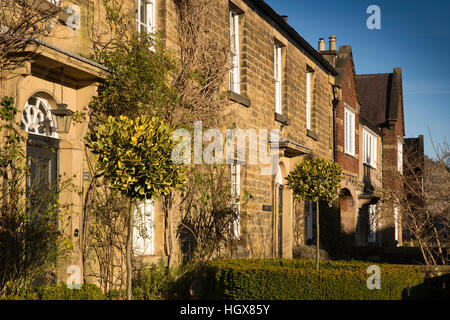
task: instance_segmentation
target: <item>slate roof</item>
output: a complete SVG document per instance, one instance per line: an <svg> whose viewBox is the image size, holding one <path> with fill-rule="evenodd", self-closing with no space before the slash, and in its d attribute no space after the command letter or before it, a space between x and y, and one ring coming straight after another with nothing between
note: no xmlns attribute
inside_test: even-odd
<svg viewBox="0 0 450 320"><path fill-rule="evenodd" d="M356 76L359 95L362 103L360 110L360 114L375 125L378 126L382 126L387 124L391 121L397 121L399 116L399 112L403 113L402 75L401 68L394 68L393 73L375 74L365 74ZM401 121L404 121L403 116Z"/></svg>
<svg viewBox="0 0 450 320"><path fill-rule="evenodd" d="M359 94L362 104L360 110L361 115L375 125L384 124L388 116L390 105L390 99L392 83L392 73L387 73L385 74L372 74L358 75L356 76Z"/></svg>

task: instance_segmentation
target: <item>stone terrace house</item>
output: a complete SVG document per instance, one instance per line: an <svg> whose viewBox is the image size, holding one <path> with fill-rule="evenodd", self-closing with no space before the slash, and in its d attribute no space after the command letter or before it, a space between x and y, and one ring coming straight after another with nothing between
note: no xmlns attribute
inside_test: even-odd
<svg viewBox="0 0 450 320"><path fill-rule="evenodd" d="M340 220L340 226L346 235L346 243L351 246L355 245L360 246L379 244L381 237L377 233L376 204L380 198L381 180L381 168L382 150L381 140L382 132L361 115L360 110L362 104L359 96L353 57L351 46L340 46L339 50L324 50L324 41L320 38L319 45L319 52L335 64L339 74L335 81L335 86L339 88L340 98L335 107L335 137L334 158L343 170L342 193L339 198Z"/></svg>
<svg viewBox="0 0 450 320"><path fill-rule="evenodd" d="M73 123L69 132L63 132L53 120L51 110L58 108L58 104L66 104L68 109L75 111L82 111L83 107L87 106L92 96L96 95L98 82L103 78L107 71L104 67L88 59L90 52L90 47L88 18L91 8L86 1L71 0L62 2L61 6L63 11L59 16L54 33L57 37L52 36L44 40L32 60L28 61L8 75L3 87L2 94L14 98L18 110L17 121L21 123L22 130L27 133L27 156L33 159L32 173L30 181L35 181L39 178L40 183L47 185L54 185L60 177L72 177L73 190L66 189L61 192L60 200L61 204L72 204L72 208L65 222L61 224L64 228L63 232L68 235L73 244L73 254L65 261L58 264L57 278L62 282L67 278L66 269L68 265L76 265L81 267L81 249L80 237L82 218L83 193L87 177L82 173L89 172L85 160L85 151L83 138L87 131L87 124ZM80 19L73 23L67 23L72 15L66 12L69 6L80 9ZM52 7L54 2L49 0L48 5ZM49 147L54 148L54 152Z"/></svg>
<svg viewBox="0 0 450 320"><path fill-rule="evenodd" d="M294 204L292 193L285 186L287 173L306 155L333 159L333 83L337 73L334 67L297 33L288 23L262 0L218 0L213 3L214 27L220 29L231 48L231 69L223 90L228 91L229 103L224 113L234 116L236 128L260 130L278 129L280 134L272 134L269 139L273 145L279 144L280 151L274 174L262 174L260 165L248 163L245 159L235 159L231 167L234 190L241 195L247 190L254 198L240 208L240 225L236 228L240 243L239 255L245 257L291 257L294 245L305 243L312 224L312 206ZM87 131L87 124L74 123L68 133L58 133L57 124L52 121L51 110L64 103L73 111L82 111L96 93L98 84L108 71L88 58L91 52L90 33L90 19L94 10L103 10L93 1L69 0L60 2L63 10L76 5L80 10L79 23L70 25L61 18L57 25L56 37L49 37L40 47L36 58L17 69L5 83L3 94L15 97L23 130L28 134L27 154L40 166L36 172L46 172L49 184L55 184L59 176L75 177L72 182L76 191L63 191L60 202L72 204L66 229L61 230L71 238L74 248L73 254L58 266L57 281L65 281L69 275L65 272L69 264L82 267L81 254L82 208L84 196L90 178L83 139ZM123 3L127 9L136 12L136 19L140 29L160 32L167 47L176 49L177 41L175 0L128 0ZM160 201L143 205L149 215L150 239L135 239L136 245L142 248L150 263L164 256L163 216ZM35 129L41 126L40 120L47 120L48 126L41 130ZM58 152L49 152L48 146L52 147Z"/></svg>
<svg viewBox="0 0 450 320"><path fill-rule="evenodd" d="M241 116L236 117L236 127L246 129L280 129L279 137L271 137L272 141L279 140L281 151L275 175L261 175L260 166L245 163L241 165L241 189L246 190L255 197L241 209L241 237L243 252L246 256L259 257L276 257L291 258L294 245L305 243L312 233L312 205L294 203L292 193L285 185L287 175L304 156L309 155L332 159L333 140L332 135L333 126L332 109L334 77L337 73L331 64L319 54L290 27L287 22L262 1L235 1L229 8L233 17L238 12L240 42L241 52L240 62L237 69L239 86L230 86L231 98L236 94L247 96L252 104L233 103L230 107L230 111ZM235 11L237 6L241 11Z"/></svg>
<svg viewBox="0 0 450 320"><path fill-rule="evenodd" d="M358 90L362 103L360 111L361 115L383 132L382 143L382 181L383 189L388 190L400 190L402 187L401 182L395 178L397 174L402 174L403 168L404 122L403 108L402 75L401 68L394 68L392 73L356 75L357 80ZM387 208L383 214L382 244L386 246L396 246L402 243L401 221L398 208Z"/></svg>
<svg viewBox="0 0 450 320"><path fill-rule="evenodd" d="M280 145L280 157L275 166L274 175L261 174L261 165L249 163L248 159L236 159L231 166L233 183L242 196L245 190L254 197L240 207L240 222L235 232L239 239L238 255L242 257L291 257L294 245L305 243L308 233L312 233L312 214L311 206L294 204L292 193L285 185L285 178L300 159L309 154L329 159L333 158L333 120L332 111L334 78L337 73L334 67L309 44L279 15L262 0L216 0L214 4L214 26L229 36L231 68L225 86L230 102L224 113L232 116L235 127L245 130L252 129L257 133L262 129L279 129L279 134L270 136L270 141ZM175 10L174 1L156 1L157 11L157 29L162 28L167 47L177 48L177 33L172 21ZM156 202L155 219L155 256L162 256L162 234L158 231L160 219Z"/></svg>
<svg viewBox="0 0 450 320"><path fill-rule="evenodd" d="M350 47L343 47L336 53L335 37L330 37L330 48L325 52L324 44L320 53L308 43L278 14L262 0L215 0L211 20L230 47L230 70L223 89L227 94L228 104L222 114L233 116L235 127L244 130L279 130L269 136L270 146L279 146L279 157L271 174L263 174L261 165L236 157L230 165L230 179L237 196L242 196L245 191L253 196L248 202L240 205L240 223L235 229L239 242L238 257L276 257L291 258L295 245L304 244L313 237L313 206L309 203L295 203L291 192L286 186L286 177L299 161L306 157L336 158L343 165L346 176L343 186L346 190L341 199L342 222L349 233L358 232L358 209L365 205L373 205L376 198L374 191L381 183L377 176L382 164L383 170L383 187L394 184L384 172L401 168L401 153L404 135L400 69L396 68L392 74L355 76ZM64 103L73 111L82 111L96 93L98 84L107 72L104 67L88 59L90 52L90 16L97 4L93 1L69 0L61 2L64 10L70 5L80 8L79 24L68 26L62 18L56 29L58 37L48 39L41 45L36 58L17 69L5 83L3 94L15 97L23 130L28 134L27 154L40 166L36 172L45 172L50 184L56 183L59 175L73 177L75 192L63 191L60 202L73 204L64 233L70 235L75 250L68 260L58 266L58 281L65 281L68 277L66 270L68 265L82 266L80 233L83 224L82 211L84 196L90 176L83 139L87 131L87 124L74 123L68 133L58 133L57 124L52 121L51 110ZM125 0L124 6L135 13L140 30L159 31L165 44L176 52L178 41L176 25L176 0ZM160 202L142 204L149 216L150 239L135 238L135 245L142 248L148 263L164 258L164 220ZM400 241L398 224L392 222L391 230L383 230L383 241ZM351 112L350 122L354 123L350 129L352 149L346 150L345 109ZM261 144L251 142L251 131L247 150L261 148ZM333 110L336 105L336 149L334 149L334 125ZM376 149L365 154L363 147L367 143ZM41 130L39 120L47 120L48 126ZM366 132L372 134L374 140L365 140ZM358 242L365 242L366 236L360 236ZM53 147L57 152L49 152L48 146ZM373 153L377 160L374 165Z"/></svg>

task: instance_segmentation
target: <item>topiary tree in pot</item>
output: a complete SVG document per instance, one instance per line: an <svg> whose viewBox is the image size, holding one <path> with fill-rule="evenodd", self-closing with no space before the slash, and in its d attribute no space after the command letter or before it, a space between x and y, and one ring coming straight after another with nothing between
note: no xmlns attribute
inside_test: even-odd
<svg viewBox="0 0 450 320"><path fill-rule="evenodd" d="M294 199L299 200L307 200L316 204L316 252L316 270L318 270L320 257L319 252L319 201L324 201L331 207L333 202L337 200L341 189L340 184L343 177L342 170L338 164L332 160L328 160L320 158L304 159L290 172L286 179L288 182L288 186L292 188Z"/></svg>
<svg viewBox="0 0 450 320"><path fill-rule="evenodd" d="M129 210L126 218L128 222L126 255L127 265L127 298L131 300L131 262L133 219L136 200L154 199L169 192L173 189L178 189L185 181L184 168L172 161L171 156L172 151L177 142L171 139L173 127L159 119L142 116L132 119L125 116L114 117L109 116L105 122L99 125L85 138L87 146L97 158L99 174L108 180L112 188L118 190L129 199Z"/></svg>

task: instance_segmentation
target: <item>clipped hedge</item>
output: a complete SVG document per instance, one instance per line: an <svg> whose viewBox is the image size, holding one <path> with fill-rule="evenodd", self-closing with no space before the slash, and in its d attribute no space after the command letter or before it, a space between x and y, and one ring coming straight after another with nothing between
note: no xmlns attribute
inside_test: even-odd
<svg viewBox="0 0 450 320"><path fill-rule="evenodd" d="M315 271L315 260L294 260L272 259L264 260L243 259L239 260L213 261L204 266L199 273L202 284L202 298L209 299L258 300L370 300L373 292L367 288L366 281L370 275L366 273L367 267L374 263L347 261L321 261L320 270ZM392 283L392 299L402 299L402 295L407 287L413 287L423 283L423 277L419 269L412 266L404 266L384 264L377 264L381 271L381 290L374 290L374 299L390 300L390 287Z"/></svg>
<svg viewBox="0 0 450 320"><path fill-rule="evenodd" d="M104 300L106 299L101 289L93 284L85 284L81 285L80 289L69 289L64 282L58 285L52 284L41 286L36 286L28 290L24 293L18 296L8 296L3 299L10 300Z"/></svg>

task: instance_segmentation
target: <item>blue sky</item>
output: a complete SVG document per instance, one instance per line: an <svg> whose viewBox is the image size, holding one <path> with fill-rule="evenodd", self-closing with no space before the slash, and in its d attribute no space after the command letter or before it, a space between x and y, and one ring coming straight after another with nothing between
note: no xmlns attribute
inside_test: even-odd
<svg viewBox="0 0 450 320"><path fill-rule="evenodd" d="M421 1L413 0L387 0L381 1L347 0L338 1L334 0L308 1L298 0L265 0L279 15L287 15L289 24L307 41L317 49L318 38L325 38L328 49L328 37L334 34L337 38L337 45L351 45L357 74L372 73L391 73L394 67L401 67L403 75L404 109L405 115L405 137L416 137L420 134L424 134L425 146L425 153L430 156L435 155L430 139L428 128L435 144L442 143L445 137L450 140L450 0L440 0ZM369 30L365 24L370 15L366 11L370 5L378 5L381 10L381 30Z"/></svg>

